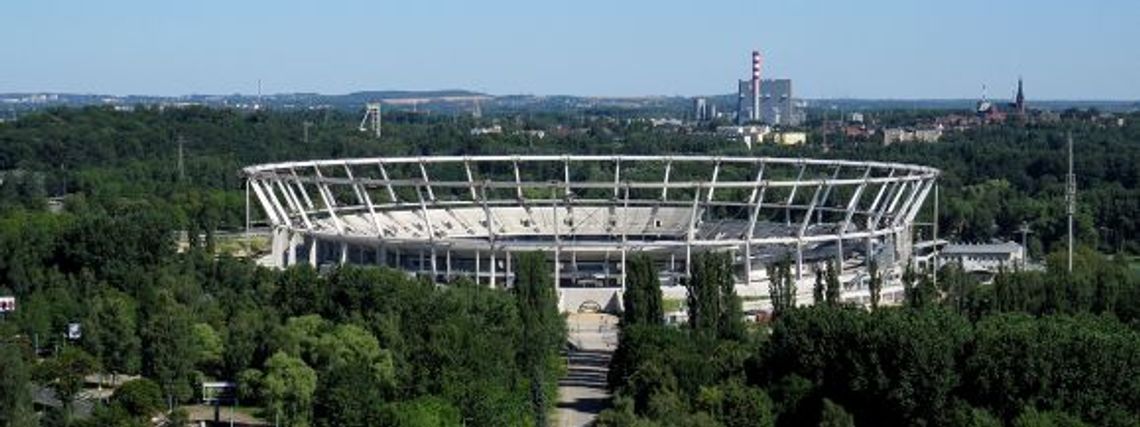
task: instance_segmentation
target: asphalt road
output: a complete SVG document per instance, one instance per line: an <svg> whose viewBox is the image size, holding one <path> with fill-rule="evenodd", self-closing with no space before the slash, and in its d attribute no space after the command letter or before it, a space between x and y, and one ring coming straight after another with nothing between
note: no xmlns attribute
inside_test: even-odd
<svg viewBox="0 0 1140 427"><path fill-rule="evenodd" d="M591 425L599 413L610 406L610 395L606 387L606 379L610 359L617 342L617 318L610 314L571 314L567 321L570 342L578 348L569 350L566 354L568 367L567 374L559 383L559 397L557 405L557 426L574 427Z"/></svg>

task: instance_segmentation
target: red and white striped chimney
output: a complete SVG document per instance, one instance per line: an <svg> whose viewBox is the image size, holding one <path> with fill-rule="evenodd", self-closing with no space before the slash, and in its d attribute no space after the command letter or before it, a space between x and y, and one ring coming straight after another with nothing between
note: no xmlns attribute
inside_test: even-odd
<svg viewBox="0 0 1140 427"><path fill-rule="evenodd" d="M760 90L761 68L761 56L759 51L752 51L752 103L751 120L756 121L760 120Z"/></svg>

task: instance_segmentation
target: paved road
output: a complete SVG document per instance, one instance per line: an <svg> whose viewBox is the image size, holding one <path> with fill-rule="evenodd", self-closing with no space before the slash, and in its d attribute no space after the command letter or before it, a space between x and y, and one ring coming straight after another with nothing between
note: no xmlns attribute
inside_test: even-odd
<svg viewBox="0 0 1140 427"><path fill-rule="evenodd" d="M559 398L557 406L557 414L558 426L573 427L590 425L599 413L610 406L610 395L606 388L606 379L610 359L617 342L617 318L611 315L601 314L571 314L567 320L570 341L578 348L567 351L566 355L568 362L568 373L559 383Z"/></svg>

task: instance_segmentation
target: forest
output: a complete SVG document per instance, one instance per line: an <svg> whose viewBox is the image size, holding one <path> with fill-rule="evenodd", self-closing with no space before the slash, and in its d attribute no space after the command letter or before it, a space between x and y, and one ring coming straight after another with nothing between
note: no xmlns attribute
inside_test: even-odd
<svg viewBox="0 0 1140 427"><path fill-rule="evenodd" d="M382 155L536 153L718 154L869 159L925 164L943 169L940 223L945 238L974 242L1013 238L1023 222L1029 225L1030 256L1045 263L1047 271L1008 271L983 287L951 269L940 274L937 288L923 271L909 274L907 306L866 310L827 301L800 309L790 300L767 325L744 324L722 256L702 258L690 281L690 325L661 325L661 302L652 271L632 260L620 344L609 373L615 406L599 419L601 425L1140 425L1140 285L1129 259L1140 252L1140 115L1129 115L1124 127L1108 126L1068 112L1059 123L999 125L950 134L936 144L811 143L802 147L761 146L753 149L693 130L653 128L649 123L600 115L536 115L475 118L398 112L385 114L385 136L378 140L356 130L357 115L329 110L247 112L219 109L139 107L131 113L98 108L48 110L0 124L0 295L16 296L20 307L0 320L0 426L147 425L149 416L198 399L203 380L233 380L241 406L263 419L296 426L413 425L545 425L562 365L558 355L566 330L553 305L549 277L538 271L539 255L517 264L519 280L509 292L458 282L442 287L398 271L358 267L266 269L218 249L214 235L246 227L242 166L272 161ZM1076 238L1080 248L1073 273L1058 269L1064 235L1065 132L1075 137L1078 196ZM86 417L72 398L90 373L131 378ZM36 413L32 391L52 391L62 404ZM472 136L467 129L496 122L505 127L502 135ZM542 139L512 133L520 129L546 129ZM81 325L81 337L70 339L64 333L72 323Z"/></svg>
<svg viewBox="0 0 1140 427"><path fill-rule="evenodd" d="M904 306L867 309L844 304L826 296L833 285L819 279L812 306L779 306L772 322L764 326L744 323L730 274L731 262L725 255L709 254L698 262L689 286L689 322L680 328L662 323L659 283L651 276L631 274L618 347L610 367L609 384L615 395L613 408L601 413L600 426L923 426L1134 426L1140 424L1140 290L1140 279L1125 266L1088 250L1081 254L1074 275L1056 267L1046 273L1012 272L1000 274L993 286L980 287L950 268L936 287L929 276L911 272L904 280L907 297Z"/></svg>
<svg viewBox="0 0 1140 427"><path fill-rule="evenodd" d="M127 200L143 200L170 207L183 226L206 231L240 229L244 224L244 194L241 167L273 161L396 155L561 154L708 154L867 159L923 164L941 169L942 208L939 219L943 236L973 242L1013 238L1024 223L1029 228L1028 247L1035 258L1054 251L1065 235L1064 189L1067 164L1065 133L1073 135L1077 184L1076 237L1080 243L1105 252L1140 253L1140 220L1134 214L1140 207L1140 114L1127 115L1122 127L1099 122L1087 112L1067 111L1057 123L1009 123L950 133L938 144L882 144L834 139L826 146L817 141L801 147L759 146L750 151L745 146L696 129L661 129L642 121L608 115L535 114L482 118L393 111L385 116L385 137L378 140L356 130L357 115L335 110L246 112L198 107L165 109L140 107L131 113L91 107L80 109L52 109L0 125L0 170L4 177L0 190L0 209L16 207L42 211L44 197L60 197L75 205L104 206ZM503 125L503 134L471 135L468 129L492 123ZM540 139L513 132L526 129L544 129L550 136ZM875 120L890 121L893 116L910 117L910 113L883 111Z"/></svg>
<svg viewBox="0 0 1140 427"><path fill-rule="evenodd" d="M0 324L0 426L55 425L145 425L157 411L201 398L198 385L205 381L235 380L239 402L263 420L294 426L447 425L532 425L536 414L545 415L561 368L554 356L565 333L547 281L521 279L510 293L459 281L443 288L395 270L345 266L323 274L307 266L276 271L223 255L215 256L200 245L180 254L174 251L172 216L151 206L136 205L104 213L10 214L0 227L5 285L20 298L20 307ZM97 407L89 417L76 417L69 401L87 376L97 373L138 377L115 391L109 405ZM64 403L37 419L30 413L29 381L54 391ZM60 333L72 322L82 325L82 336L73 340Z"/></svg>

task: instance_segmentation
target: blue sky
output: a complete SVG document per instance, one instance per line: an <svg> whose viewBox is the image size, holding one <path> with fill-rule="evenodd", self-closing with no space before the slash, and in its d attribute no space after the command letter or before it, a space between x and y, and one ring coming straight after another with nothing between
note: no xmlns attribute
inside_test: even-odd
<svg viewBox="0 0 1140 427"><path fill-rule="evenodd" d="M1019 74L1024 76L1029 99L1140 99L1140 0L1057 1L989 0L780 1L568 0L277 1L235 0L158 1L154 0L93 1L5 0L0 12L0 92L43 91L126 94L253 93L260 78L266 93L289 92L343 93L360 90L465 88L499 94L561 94L610 96L715 94L734 91L734 80L749 75L749 52L756 47L765 55L764 76L793 78L798 96L880 98L975 98L985 83L992 98L1009 98Z"/></svg>

